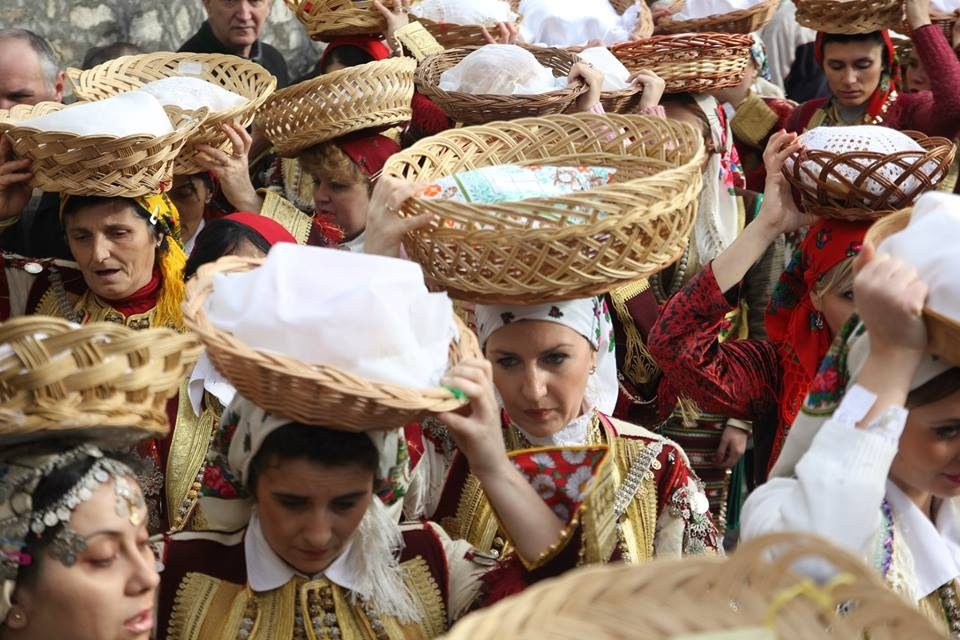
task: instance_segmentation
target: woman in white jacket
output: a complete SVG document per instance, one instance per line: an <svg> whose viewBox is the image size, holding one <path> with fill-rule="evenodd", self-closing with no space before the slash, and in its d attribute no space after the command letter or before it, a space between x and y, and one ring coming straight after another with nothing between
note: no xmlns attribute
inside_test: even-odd
<svg viewBox="0 0 960 640"><path fill-rule="evenodd" d="M960 575L960 367L929 355L922 311L929 290L923 279L935 281L895 257L865 246L859 259L854 294L862 323L852 318L825 359L802 412L795 423L769 482L752 493L743 510L742 533L745 539L776 531L803 531L819 534L860 555L879 570L892 588L918 604L922 611L960 638L960 602L957 595L957 580ZM960 197L928 194L919 202L911 226L922 216L949 216L960 225ZM934 252L943 241L927 237Z"/></svg>

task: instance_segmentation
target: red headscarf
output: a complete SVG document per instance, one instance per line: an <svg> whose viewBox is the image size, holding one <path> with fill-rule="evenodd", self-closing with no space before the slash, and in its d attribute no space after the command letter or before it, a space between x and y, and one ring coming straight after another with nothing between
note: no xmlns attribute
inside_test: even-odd
<svg viewBox="0 0 960 640"><path fill-rule="evenodd" d="M344 46L350 46L358 48L366 52L376 61L383 60L391 56L391 50L378 37L372 36L344 36L346 37L337 38L328 43L323 51L319 60L319 68L323 68L330 55L338 48Z"/></svg>
<svg viewBox="0 0 960 640"><path fill-rule="evenodd" d="M350 157L353 162L369 177L374 178L378 176L389 157L400 150L400 146L391 139L379 134L362 133L358 135L350 135L339 139L334 143Z"/></svg>
<svg viewBox="0 0 960 640"><path fill-rule="evenodd" d="M900 67L896 55L896 51L888 30L879 31L884 43L884 56L886 61L877 87L869 99L865 116L865 124L878 124L890 104L896 97L900 79ZM815 46L815 59L819 66L823 67L824 59L824 32L817 32Z"/></svg>
<svg viewBox="0 0 960 640"><path fill-rule="evenodd" d="M280 224L274 220L261 214L245 212L237 212L226 216L225 215L224 219L233 221L243 225L258 233L271 247L282 242L296 243L296 240L290 232Z"/></svg>
<svg viewBox="0 0 960 640"><path fill-rule="evenodd" d="M770 460L771 467L778 456L789 429L801 406L822 359L829 349L832 338L822 316L813 306L810 295L818 281L843 260L855 256L860 252L864 236L871 223L824 218L812 225L774 290L767 309L765 323L769 339L776 344L779 352L782 375L779 423Z"/></svg>

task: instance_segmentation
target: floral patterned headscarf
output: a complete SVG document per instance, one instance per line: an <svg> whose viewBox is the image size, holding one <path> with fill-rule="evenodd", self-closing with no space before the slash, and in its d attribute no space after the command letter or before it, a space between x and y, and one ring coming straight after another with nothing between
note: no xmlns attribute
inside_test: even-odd
<svg viewBox="0 0 960 640"><path fill-rule="evenodd" d="M588 380L586 392L589 403L602 413L609 414L615 406L619 390L616 374L616 362L612 320L605 299L598 297L580 299L537 305L477 305L475 313L480 343L483 348L491 335L508 324L526 320L538 320L552 322L568 327L587 339L597 353L596 368Z"/></svg>

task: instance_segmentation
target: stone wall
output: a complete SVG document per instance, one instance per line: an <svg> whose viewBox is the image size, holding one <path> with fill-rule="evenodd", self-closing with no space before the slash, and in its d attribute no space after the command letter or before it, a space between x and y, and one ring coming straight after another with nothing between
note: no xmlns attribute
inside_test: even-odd
<svg viewBox="0 0 960 640"><path fill-rule="evenodd" d="M0 26L26 28L46 37L67 66L79 66L88 48L118 41L129 41L149 51L175 50L194 33L205 18L201 0L110 0L103 2L88 0L0 0ZM275 0L262 39L278 48L285 56L293 79L311 68L318 57L318 45L310 41L303 28L282 0Z"/></svg>

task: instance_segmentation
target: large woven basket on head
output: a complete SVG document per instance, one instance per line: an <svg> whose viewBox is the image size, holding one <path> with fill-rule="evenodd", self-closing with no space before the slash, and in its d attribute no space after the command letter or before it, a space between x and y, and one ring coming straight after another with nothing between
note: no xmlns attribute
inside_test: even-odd
<svg viewBox="0 0 960 640"><path fill-rule="evenodd" d="M848 34L869 33L888 28L897 28L904 22L904 10L902 0L796 0L796 19L799 24L818 31L839 34Z"/></svg>
<svg viewBox="0 0 960 640"><path fill-rule="evenodd" d="M662 19L657 23L657 28L664 33L718 32L748 34L759 30L771 20L779 4L778 0L765 0L751 7L723 14L716 14L697 19L675 20L669 16Z"/></svg>
<svg viewBox="0 0 960 640"><path fill-rule="evenodd" d="M659 640L705 638L766 638L781 640L848 640L858 638L877 640L943 640L944 636L924 616L882 582L875 570L821 538L798 534L775 534L752 540L727 557L695 557L654 561L639 566L615 565L586 567L534 586L491 607L466 616L443 638L447 640L620 640L628 638ZM817 568L833 567L838 573L832 583L818 584L797 571L802 560L817 560Z"/></svg>
<svg viewBox="0 0 960 640"><path fill-rule="evenodd" d="M923 193L931 190L947 176L956 151L954 143L945 138L929 137L917 132L903 131L923 147L923 151L903 151L892 154L884 154L868 151L835 152L816 149L806 149L789 157L781 171L800 194L802 208L807 212L819 215L854 220L873 219L910 206ZM902 173L895 181L883 174L895 167L902 168Z"/></svg>
<svg viewBox="0 0 960 640"><path fill-rule="evenodd" d="M960 323L953 320L925 306L923 313L928 339L928 347L931 353L952 363L960 366ZM876 246L889 236L902 230L908 225L912 212L909 208L889 215L876 221L870 228L864 239Z"/></svg>
<svg viewBox="0 0 960 640"><path fill-rule="evenodd" d="M495 95L471 94L463 92L445 91L439 88L440 77L443 72L453 67L479 47L466 47L447 51L429 57L422 61L416 72L415 79L418 90L438 105L451 119L464 124L482 124L494 121L557 114L567 111L586 89L586 85L579 81L562 89L534 95ZM553 71L554 76L566 77L578 59L575 53L553 48L527 47L540 63Z"/></svg>
<svg viewBox="0 0 960 640"><path fill-rule="evenodd" d="M345 430L364 431L397 428L414 421L429 413L455 410L467 403L445 388L415 389L396 384L367 379L332 366L307 363L292 357L254 348L212 325L204 308L204 303L214 289L214 275L244 272L259 266L264 260L228 256L205 266L188 282L183 311L186 326L198 335L215 367L248 399L264 409L304 423L329 426ZM455 316L461 338L450 345L450 364L455 364L463 358L482 358L476 336Z"/></svg>
<svg viewBox="0 0 960 640"><path fill-rule="evenodd" d="M292 156L309 147L359 130L380 129L407 122L411 117L411 102L414 92L414 72L417 62L412 58L390 58L332 72L278 91L268 98L256 118L280 156Z"/></svg>
<svg viewBox="0 0 960 640"><path fill-rule="evenodd" d="M930 14L931 23L937 26L944 34L948 43L952 43L953 28L954 24L960 17L960 9L950 13L936 11L931 9ZM897 28L897 32L907 35L912 35L912 29L907 21L905 21Z"/></svg>
<svg viewBox="0 0 960 640"><path fill-rule="evenodd" d="M616 180L605 186L563 196L534 198L496 204L466 203L443 199L410 198L401 208L400 215L435 214L430 227L407 234L403 242L408 255L420 264L427 278L457 298L479 302L528 304L589 296L654 273L674 262L685 249L695 216L701 178L702 139L689 124L642 116L580 114L527 119L445 131L389 158L383 173L423 183L471 169L495 165L593 165L617 168Z"/></svg>
<svg viewBox="0 0 960 640"><path fill-rule="evenodd" d="M163 436L169 428L165 402L176 393L200 352L200 345L193 336L164 328L156 328L136 331L116 323L93 323L78 327L58 318L43 316L26 316L0 323L0 444L7 445L18 441L47 437L93 436L123 439L128 437Z"/></svg>
<svg viewBox="0 0 960 640"><path fill-rule="evenodd" d="M26 120L42 116L62 109L65 105L59 102L47 101L34 105L30 105L18 104L9 109L4 110L0 110L0 134Z"/></svg>
<svg viewBox="0 0 960 640"><path fill-rule="evenodd" d="M249 101L227 110L210 113L196 132L191 135L174 166L174 173L179 175L200 173L204 170L195 161L197 144L206 144L233 155L232 145L221 126L231 122L247 128L252 122L256 111L276 87L277 80L259 64L233 55L159 52L146 54L126 56L105 62L85 71L70 67L66 73L73 86L75 95L85 100L99 100L141 87L149 82L173 76L195 77L213 83L242 96Z"/></svg>
<svg viewBox="0 0 960 640"><path fill-rule="evenodd" d="M483 34L483 27L479 25L466 25L451 23L438 22L422 17L416 17L411 14L411 19L420 22L431 36L442 46L447 49L475 46L481 46L488 43ZM497 27L488 27L487 31L492 35L496 36L499 32Z"/></svg>
<svg viewBox="0 0 960 640"><path fill-rule="evenodd" d="M632 73L644 68L652 70L665 80L667 93L691 92L700 93L720 88L739 85L745 69L750 60L751 35L745 34L698 33L658 36L613 46L610 50Z"/></svg>
<svg viewBox="0 0 960 640"><path fill-rule="evenodd" d="M284 0L286 5L303 25L312 39L325 41L344 36L381 34L386 32L386 23L383 17L377 10L371 0Z"/></svg>
<svg viewBox="0 0 960 640"><path fill-rule="evenodd" d="M89 195L134 197L168 190L172 183L174 162L189 138L197 131L206 116L206 109L186 113L175 107L166 107L175 131L162 136L136 135L120 137L112 136L80 136L72 133L41 131L30 127L15 126L4 132L11 142L16 155L32 160L31 170L34 174L32 185L38 189L72 195Z"/></svg>

